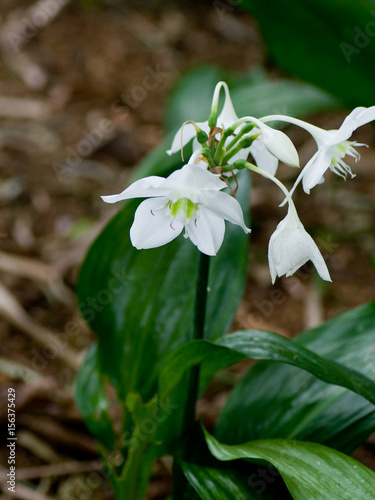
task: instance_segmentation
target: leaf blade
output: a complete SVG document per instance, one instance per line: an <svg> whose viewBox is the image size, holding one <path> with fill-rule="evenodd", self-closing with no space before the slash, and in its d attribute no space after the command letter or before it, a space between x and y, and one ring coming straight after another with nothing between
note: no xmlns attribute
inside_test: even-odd
<svg viewBox="0 0 375 500"><path fill-rule="evenodd" d="M301 500L308 498L312 500L330 500L334 499L357 500L372 500L375 487L375 473L357 461L337 451L315 443L310 443L278 439L253 441L240 445L226 445L221 443L205 431L206 441L211 452L217 459L227 461L241 458L266 460L274 465L278 469L294 499Z"/></svg>
<svg viewBox="0 0 375 500"><path fill-rule="evenodd" d="M290 366L262 361L253 366L232 391L217 423L216 434L220 440L233 444L261 438L290 438L320 442L349 454L375 429L375 408L364 399L337 386L327 386L306 372L304 373ZM301 334L294 339L295 343L327 358L343 363L347 366L361 372L369 378L375 381L375 373L373 360L375 356L375 303L370 303L343 314L318 327ZM237 414L241 408L241 418Z"/></svg>

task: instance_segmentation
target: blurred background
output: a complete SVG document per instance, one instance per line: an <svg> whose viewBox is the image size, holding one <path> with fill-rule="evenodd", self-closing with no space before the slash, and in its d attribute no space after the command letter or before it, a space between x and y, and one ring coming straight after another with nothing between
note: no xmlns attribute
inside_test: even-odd
<svg viewBox="0 0 375 500"><path fill-rule="evenodd" d="M269 2L263 6L250 0L218 0L193 3L181 2L95 0L1 0L0 57L0 375L1 395L0 420L5 429L7 387L16 387L18 499L113 499L93 438L87 432L73 401L71 385L83 352L95 338L77 312L74 290L79 267L91 242L119 208L102 203L100 195L120 192L128 184L137 164L147 172L148 154L157 147L157 161L162 162L174 131L187 119L206 120L213 89L219 78L228 81L238 115L278 113L296 115L326 129L338 128L352 107L374 105L375 9L370 2L354 5L348 1ZM311 266L306 265L292 278L280 279L271 287L267 258L267 241L286 211L277 206L283 200L274 185L259 177L254 178L250 202L252 223L248 283L233 328L261 328L290 336L374 298L375 285L375 131L370 124L355 132L354 139L370 146L359 148L362 158L358 164L350 163L357 176L347 182L332 174L308 196L298 189L295 198L300 218L321 249L331 273L333 285L322 283ZM170 463L158 461L148 498L166 498L170 485ZM199 405L201 416L211 426L225 398L225 388L210 391ZM317 148L311 136L290 126L285 130L296 144L303 166ZM375 470L372 440L358 452L358 457ZM294 169L280 166L280 178L290 188L296 176ZM0 463L5 467L8 453L3 439ZM229 371L234 381L243 373L242 365Z"/></svg>

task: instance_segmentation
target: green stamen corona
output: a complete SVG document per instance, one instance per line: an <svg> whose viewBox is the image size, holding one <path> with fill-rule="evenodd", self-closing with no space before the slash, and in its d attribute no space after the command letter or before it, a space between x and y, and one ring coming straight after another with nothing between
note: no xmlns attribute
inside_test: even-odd
<svg viewBox="0 0 375 500"><path fill-rule="evenodd" d="M196 217L196 214L199 206L187 198L182 198L177 201L169 203L169 207L172 218L178 220L183 223L185 223Z"/></svg>

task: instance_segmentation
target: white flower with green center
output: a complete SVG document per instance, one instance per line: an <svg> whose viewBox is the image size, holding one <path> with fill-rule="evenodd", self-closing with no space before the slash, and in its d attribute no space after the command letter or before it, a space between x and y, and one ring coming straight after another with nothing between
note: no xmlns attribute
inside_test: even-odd
<svg viewBox="0 0 375 500"><path fill-rule="evenodd" d="M308 261L311 260L321 278L327 281L331 281L330 275L324 260L317 246L309 234L307 233L298 216L293 202L289 198L288 212L286 216L278 225L276 230L271 237L269 243L268 254L269 264L272 281L273 284L278 276L290 276Z"/></svg>
<svg viewBox="0 0 375 500"><path fill-rule="evenodd" d="M297 125L306 130L313 136L318 146L318 150L305 166L297 179L291 191L291 194L302 179L304 191L309 194L310 190L322 181L324 175L328 169L345 179L349 173L350 177L355 177L350 167L344 160L346 155L353 157L356 161L360 156L355 147L366 145L348 140L357 128L375 119L375 106L368 108L360 107L356 108L348 115L339 129L327 131L298 119L282 115L273 115L265 117L261 120L268 121L275 121L279 120L291 123Z"/></svg>
<svg viewBox="0 0 375 500"><path fill-rule="evenodd" d="M174 172L167 178L152 176L136 181L121 193L102 197L105 202L112 203L133 198L148 198L141 203L136 211L134 221L130 231L130 238L133 246L139 249L146 249L158 247L168 243L175 238L184 230L184 236L192 241L202 253L215 256L223 241L225 230L225 220L240 226L247 233L251 232L245 224L241 207L236 199L221 191L228 186L221 180L219 176L190 163L182 168Z"/></svg>

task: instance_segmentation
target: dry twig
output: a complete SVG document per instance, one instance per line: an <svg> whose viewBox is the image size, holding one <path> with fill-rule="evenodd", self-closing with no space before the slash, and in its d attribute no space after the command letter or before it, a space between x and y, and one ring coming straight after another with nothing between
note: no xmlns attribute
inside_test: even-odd
<svg viewBox="0 0 375 500"><path fill-rule="evenodd" d="M95 471L103 470L103 463L99 460L91 460L82 462L74 461L59 463L48 465L30 467L17 469L17 480L28 480L38 478L58 476L81 473Z"/></svg>
<svg viewBox="0 0 375 500"><path fill-rule="evenodd" d="M30 279L39 283L47 285L49 291L55 299L61 300L67 303L74 303L74 298L70 289L64 284L58 271L51 266L33 259L7 254L0 251L0 271L24 278Z"/></svg>
<svg viewBox="0 0 375 500"><path fill-rule="evenodd" d="M78 370L81 362L81 355L75 349L68 345L68 335L64 334L65 341L62 341L60 337L57 333L53 333L38 323L30 316L26 312L19 303L16 298L7 288L0 284L0 315L4 318L11 324L23 332L36 342L45 348L49 346L54 352L53 356L63 361L68 366L74 370Z"/></svg>

